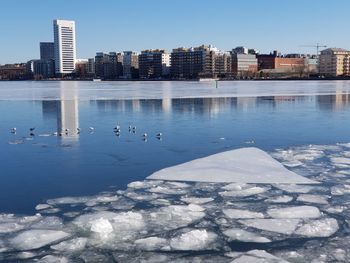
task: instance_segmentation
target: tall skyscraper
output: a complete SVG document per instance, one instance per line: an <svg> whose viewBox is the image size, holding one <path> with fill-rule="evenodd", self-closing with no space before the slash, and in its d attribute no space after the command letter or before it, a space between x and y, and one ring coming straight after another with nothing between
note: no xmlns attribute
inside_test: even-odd
<svg viewBox="0 0 350 263"><path fill-rule="evenodd" d="M52 42L40 42L40 60L54 60L54 43Z"/></svg>
<svg viewBox="0 0 350 263"><path fill-rule="evenodd" d="M53 20L54 34L54 41L55 63L55 70L56 74L69 74L73 72L75 68L76 52L75 26L75 22L66 20Z"/></svg>

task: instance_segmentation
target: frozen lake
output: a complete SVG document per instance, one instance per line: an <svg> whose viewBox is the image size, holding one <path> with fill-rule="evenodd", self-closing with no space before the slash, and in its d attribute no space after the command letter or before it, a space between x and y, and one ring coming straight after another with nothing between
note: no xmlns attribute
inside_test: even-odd
<svg viewBox="0 0 350 263"><path fill-rule="evenodd" d="M312 262L345 262L350 260L348 232L350 177L350 81L262 81L241 82L220 82L217 89L214 82L0 82L0 149L1 169L0 200L0 260L9 261L42 259L46 262L134 262L136 256L140 262L250 262ZM247 147L255 147L266 152L261 155L250 152L231 156L233 164L229 172L236 170L235 177L249 172L249 180L200 182L204 175L193 162L183 165L178 169L176 165L219 153ZM163 176L170 172L174 176L190 170L197 182L182 182L146 180L147 176L167 167L174 167L159 173ZM271 169L283 168L306 178L281 185L281 178L266 179L271 161ZM217 176L225 161L217 154L204 165L205 159L200 159L199 163ZM266 160L264 171L254 164L254 160ZM315 185L295 185L303 181L320 183ZM260 180L253 182L255 170ZM280 176L286 172L276 170L275 175ZM274 157L281 165L267 159ZM120 125L120 133L113 128Z"/></svg>

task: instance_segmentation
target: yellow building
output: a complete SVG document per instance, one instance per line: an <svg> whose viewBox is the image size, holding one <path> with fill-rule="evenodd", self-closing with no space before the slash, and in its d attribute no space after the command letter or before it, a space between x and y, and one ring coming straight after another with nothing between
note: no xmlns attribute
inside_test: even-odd
<svg viewBox="0 0 350 263"><path fill-rule="evenodd" d="M338 48L329 48L322 51L319 57L319 71L321 75L336 77L337 76L350 76L350 69L349 65L350 61L350 51L344 49Z"/></svg>

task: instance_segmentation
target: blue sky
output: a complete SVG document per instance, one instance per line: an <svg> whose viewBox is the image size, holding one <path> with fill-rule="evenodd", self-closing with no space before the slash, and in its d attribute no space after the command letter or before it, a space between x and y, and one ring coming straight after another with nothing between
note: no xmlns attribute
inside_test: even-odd
<svg viewBox="0 0 350 263"><path fill-rule="evenodd" d="M206 0L88 0L21 0L11 1L2 0L0 8L0 64L25 61L39 57L39 41L52 41L53 37L52 28L52 20L56 18L65 19L72 19L76 21L77 37L77 52L78 58L84 58L93 57L96 51L113 51L134 50L138 51L149 48L164 48L168 50L181 46L194 46L202 44L212 44L223 50L228 50L240 45L258 49L264 53L274 49L284 52L315 52L313 48L301 47L319 42L332 47L341 47L350 49L350 35L348 29L349 21L350 1L346 0Z"/></svg>

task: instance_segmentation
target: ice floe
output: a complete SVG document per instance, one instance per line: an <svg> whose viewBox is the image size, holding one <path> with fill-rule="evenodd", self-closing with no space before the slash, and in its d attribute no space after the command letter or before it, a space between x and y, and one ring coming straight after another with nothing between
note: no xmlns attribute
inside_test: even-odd
<svg viewBox="0 0 350 263"><path fill-rule="evenodd" d="M349 146L338 145L310 145L277 150L271 153L277 160L258 150L257 156L263 158L260 167L254 165L260 161L247 160L249 150L242 152L238 163L230 157L219 156L218 161L204 158L205 167L228 166L237 175L238 168L245 162L251 169L238 171L243 174L247 172L247 178L270 179L269 183L242 180L238 181L221 181L220 171L213 176L219 182L168 180L147 180L129 183L127 189L113 190L91 196L59 197L37 205L34 211L41 212L30 216L25 216L10 214L0 214L0 261L11 262L148 262L271 262L350 262L349 237L347 233L350 211L350 173L346 159L350 157ZM276 182L278 171L287 173L288 180ZM265 177L271 163L278 164L272 176ZM295 178L311 180L318 185L308 185L294 181ZM197 169L195 160L189 167L194 167L193 176L202 173ZM286 164L290 171L283 167L280 163ZM257 150L253 150L253 158Z"/></svg>
<svg viewBox="0 0 350 263"><path fill-rule="evenodd" d="M321 216L321 214L318 208L317 207L309 206L297 206L293 207L273 208L267 211L268 215L272 217L273 218L317 218Z"/></svg>
<svg viewBox="0 0 350 263"><path fill-rule="evenodd" d="M197 230L192 230L175 237L170 240L170 245L171 249L176 250L203 250L208 249L210 244L214 242L217 236L215 233L209 232L207 230L203 229L195 229Z"/></svg>
<svg viewBox="0 0 350 263"><path fill-rule="evenodd" d="M48 245L66 238L70 236L70 234L64 231L48 230L34 229L36 230L28 230L21 233L16 236L10 240L10 244L15 248L19 250L30 250L39 248Z"/></svg>
<svg viewBox="0 0 350 263"><path fill-rule="evenodd" d="M299 223L300 223L300 219L247 219L243 220L239 220L240 223L245 225L249 227L251 227L262 230L274 232L289 235L293 233L296 229Z"/></svg>
<svg viewBox="0 0 350 263"><path fill-rule="evenodd" d="M318 182L308 179L288 170L280 163L274 159L267 153L257 148L243 148L220 153L213 155L161 170L148 177L148 179L180 181L213 182L227 182L250 183L283 183L306 184L317 184Z"/></svg>
<svg viewBox="0 0 350 263"><path fill-rule="evenodd" d="M302 194L298 196L297 201L307 203L324 204L324 205L328 204L327 197L327 196L316 195L306 194Z"/></svg>
<svg viewBox="0 0 350 263"><path fill-rule="evenodd" d="M236 229L228 229L224 231L223 230L223 234L229 238L229 241L236 240L244 242L264 243L268 243L272 241L271 240L267 238L254 233L249 232L241 229Z"/></svg>
<svg viewBox="0 0 350 263"><path fill-rule="evenodd" d="M264 214L259 212L255 212L246 210L236 209L224 209L223 212L228 218L235 219L253 218L264 218Z"/></svg>
<svg viewBox="0 0 350 263"><path fill-rule="evenodd" d="M298 228L295 233L301 235L309 237L328 237L332 235L337 231L338 231L339 227L336 219L330 218L326 218L324 219L314 220L307 223Z"/></svg>

